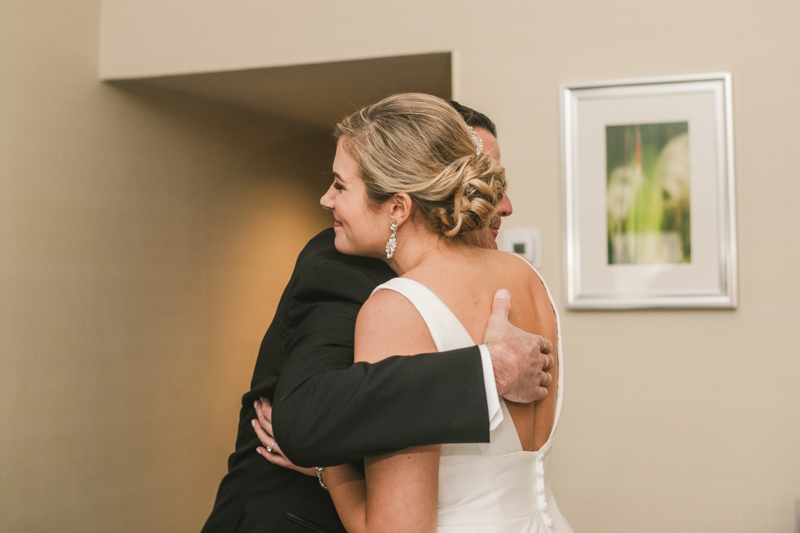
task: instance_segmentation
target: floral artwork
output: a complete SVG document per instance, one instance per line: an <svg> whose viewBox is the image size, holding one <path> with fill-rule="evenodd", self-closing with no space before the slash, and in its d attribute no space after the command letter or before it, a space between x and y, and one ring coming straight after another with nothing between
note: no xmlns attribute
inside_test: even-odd
<svg viewBox="0 0 800 533"><path fill-rule="evenodd" d="M622 125L607 125L605 129L606 139L606 201L608 252L607 261L608 265L633 264L663 264L692 263L691 230L691 178L688 122Z"/></svg>

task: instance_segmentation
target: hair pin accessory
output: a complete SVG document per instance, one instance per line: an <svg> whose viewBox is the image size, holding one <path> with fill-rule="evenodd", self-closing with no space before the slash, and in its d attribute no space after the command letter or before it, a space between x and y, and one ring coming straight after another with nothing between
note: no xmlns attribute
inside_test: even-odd
<svg viewBox="0 0 800 533"><path fill-rule="evenodd" d="M472 127L468 125L468 127L472 141L476 149L476 155L481 155L483 150L483 142Z"/></svg>

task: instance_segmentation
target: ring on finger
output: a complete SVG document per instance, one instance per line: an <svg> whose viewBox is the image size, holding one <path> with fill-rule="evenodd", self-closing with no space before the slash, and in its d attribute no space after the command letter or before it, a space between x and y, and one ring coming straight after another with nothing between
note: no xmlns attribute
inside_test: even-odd
<svg viewBox="0 0 800 533"><path fill-rule="evenodd" d="M266 448L266 449L268 453L272 453L273 451L273 447L274 447L276 443L277 442L273 440L273 442L269 445Z"/></svg>

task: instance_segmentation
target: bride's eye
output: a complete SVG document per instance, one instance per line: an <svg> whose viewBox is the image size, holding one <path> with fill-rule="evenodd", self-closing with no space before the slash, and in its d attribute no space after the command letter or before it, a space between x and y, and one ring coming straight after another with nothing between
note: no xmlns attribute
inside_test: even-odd
<svg viewBox="0 0 800 533"><path fill-rule="evenodd" d="M335 189L340 190L344 190L344 188L339 182L335 181L334 180L333 186Z"/></svg>

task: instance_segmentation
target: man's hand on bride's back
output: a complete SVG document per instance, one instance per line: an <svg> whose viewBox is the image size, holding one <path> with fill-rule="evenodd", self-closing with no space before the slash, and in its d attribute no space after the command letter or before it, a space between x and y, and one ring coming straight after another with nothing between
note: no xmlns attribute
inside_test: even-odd
<svg viewBox="0 0 800 533"><path fill-rule="evenodd" d="M543 337L526 332L512 325L508 319L511 308L510 293L502 288L495 295L492 312L485 334L484 341L490 352L497 389L499 396L514 402L527 403L544 398L547 393L546 387L552 382L552 376L544 370L554 364L554 358L551 354L553 348L552 343Z"/></svg>

